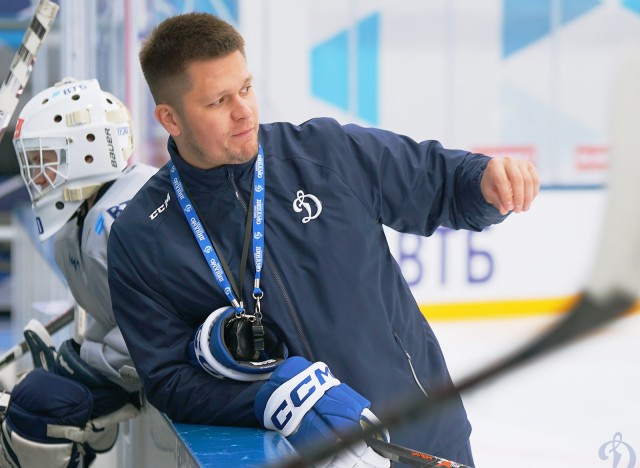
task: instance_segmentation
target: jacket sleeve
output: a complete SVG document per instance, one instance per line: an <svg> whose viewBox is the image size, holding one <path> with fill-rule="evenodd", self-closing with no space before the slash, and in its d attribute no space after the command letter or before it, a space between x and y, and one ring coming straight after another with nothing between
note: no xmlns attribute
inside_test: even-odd
<svg viewBox="0 0 640 468"><path fill-rule="evenodd" d="M445 149L439 142L432 140L417 142L408 137L375 128L365 128L352 124L341 126L327 118L322 124L332 127L333 138L326 144L314 138L316 144L332 145L323 154L338 155L327 161L360 199L372 216L388 227L401 232L430 236L439 226L479 231L491 224L499 223L507 218L485 200L480 189L480 181L490 157L459 150ZM322 134L311 130L311 134Z"/></svg>
<svg viewBox="0 0 640 468"><path fill-rule="evenodd" d="M202 370L192 367L187 360L186 346L194 329L166 299L148 281L159 273L154 262L148 255L135 256L138 251L126 242L126 231L121 235L116 221L109 239L109 283L115 317L124 337L136 368L141 378L148 401L175 421L209 425L218 424L254 427L259 425L253 410L254 397L262 383L246 383L214 378Z"/></svg>

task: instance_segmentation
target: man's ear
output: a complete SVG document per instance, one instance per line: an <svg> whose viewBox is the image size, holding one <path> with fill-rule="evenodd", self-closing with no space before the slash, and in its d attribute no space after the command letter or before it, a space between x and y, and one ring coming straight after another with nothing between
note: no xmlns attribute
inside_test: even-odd
<svg viewBox="0 0 640 468"><path fill-rule="evenodd" d="M181 135L181 123L180 118L174 109L168 104L159 104L155 107L154 114L156 119L165 129L171 136L175 137Z"/></svg>

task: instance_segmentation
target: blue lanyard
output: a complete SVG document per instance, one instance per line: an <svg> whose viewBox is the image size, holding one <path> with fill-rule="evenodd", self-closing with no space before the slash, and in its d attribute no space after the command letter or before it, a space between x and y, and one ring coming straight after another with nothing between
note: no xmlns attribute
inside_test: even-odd
<svg viewBox="0 0 640 468"><path fill-rule="evenodd" d="M244 316L245 312L241 297L237 298L217 252L197 214L182 183L178 170L174 163L169 161L171 183L186 219L210 268L218 284L236 311L236 316ZM264 246L264 217L265 183L264 158L262 147L260 145L254 169L253 188L252 197L253 201L252 212L252 246L255 270L253 297L256 301L256 315L260 314L260 300L263 296L263 292L260 286L260 279L263 262Z"/></svg>
<svg viewBox="0 0 640 468"><path fill-rule="evenodd" d="M264 250L264 227L265 191L266 187L265 180L264 157L261 145L260 144L254 170L253 191L253 212L252 231L253 235L252 246L255 268L255 272L253 296L258 302L263 297L263 292L260 287L260 281Z"/></svg>

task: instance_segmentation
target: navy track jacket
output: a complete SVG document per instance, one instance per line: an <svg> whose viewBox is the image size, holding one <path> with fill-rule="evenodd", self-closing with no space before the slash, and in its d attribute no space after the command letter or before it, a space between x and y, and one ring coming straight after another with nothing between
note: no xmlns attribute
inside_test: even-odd
<svg viewBox="0 0 640 468"><path fill-rule="evenodd" d="M334 375L371 401L373 413L381 413L404 397L451 382L441 349L390 252L382 225L403 232L429 236L440 226L478 231L505 218L481 196L480 180L489 158L464 151L444 149L437 141L418 142L381 129L368 129L323 118L310 120L298 126L286 123L261 124L259 135L265 158L265 260L262 272L264 322L285 341L291 354L326 363ZM165 165L137 194L114 224L109 241L109 277L114 312L150 402L177 422L217 425L259 426L253 411L253 399L263 382L247 383L217 379L188 363L186 347L195 330L212 311L230 304L213 276L178 203ZM168 151L201 218L234 275L238 274L255 158L246 163L203 170L192 167L179 156L174 142L169 138ZM460 399L415 424L391 431L392 442L436 454L454 454L467 442L471 429ZM251 312L254 266L250 259L244 279L245 305Z"/></svg>

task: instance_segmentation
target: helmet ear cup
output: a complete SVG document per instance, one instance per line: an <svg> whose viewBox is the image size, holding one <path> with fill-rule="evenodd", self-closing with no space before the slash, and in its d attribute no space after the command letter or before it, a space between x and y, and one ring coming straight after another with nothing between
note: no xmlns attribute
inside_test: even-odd
<svg viewBox="0 0 640 468"><path fill-rule="evenodd" d="M30 194L40 237L43 241L57 232L73 215L83 202L97 192L102 185L117 178L126 167L133 150L133 132L130 112L124 104L112 94L102 90L97 80L83 80L66 79L33 97L25 106L19 116L13 141L21 168L21 174ZM56 162L43 164L44 156L53 153L58 155Z"/></svg>

